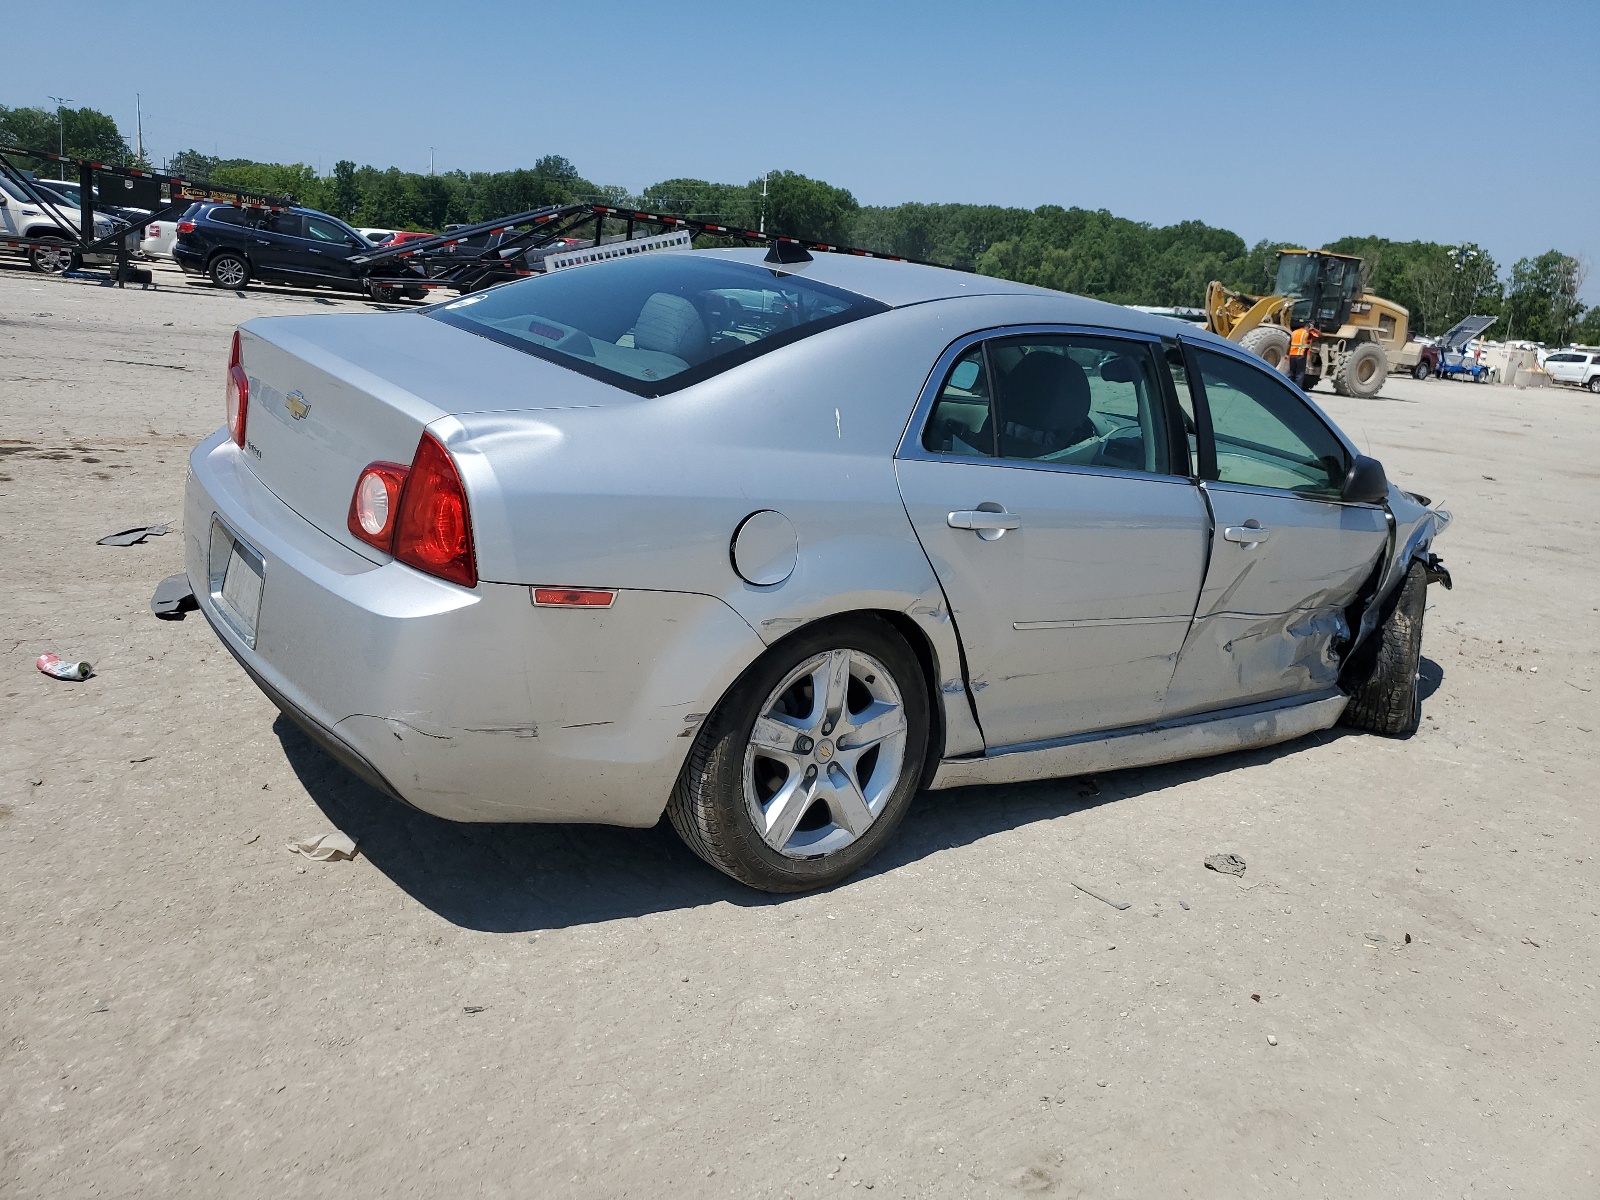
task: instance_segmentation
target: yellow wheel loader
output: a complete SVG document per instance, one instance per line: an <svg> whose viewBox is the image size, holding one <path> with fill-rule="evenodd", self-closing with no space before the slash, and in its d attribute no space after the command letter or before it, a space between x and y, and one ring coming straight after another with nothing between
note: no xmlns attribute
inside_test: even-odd
<svg viewBox="0 0 1600 1200"><path fill-rule="evenodd" d="M1279 253L1274 291L1270 296L1254 296L1235 291L1214 280L1208 284L1205 305L1208 330L1241 344L1278 370L1284 370L1292 330L1311 323L1323 334L1309 352L1303 387L1308 391L1326 377L1340 394L1366 399L1379 393L1392 365L1404 367L1408 356L1415 361L1418 347L1408 343L1409 310L1365 291L1362 259L1326 251L1286 250Z"/></svg>

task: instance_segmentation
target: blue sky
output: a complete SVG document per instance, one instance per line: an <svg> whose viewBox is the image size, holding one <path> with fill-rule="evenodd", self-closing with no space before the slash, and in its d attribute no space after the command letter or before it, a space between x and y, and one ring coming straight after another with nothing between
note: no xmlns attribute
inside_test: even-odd
<svg viewBox="0 0 1600 1200"><path fill-rule="evenodd" d="M1194 217L1242 234L1317 244L1349 233L1481 243L1504 265L1555 246L1593 263L1585 298L1600 304L1600 76L1600 3L1251 5L1180 3L888 3L572 5L470 3L113 4L79 0L72 24L106 31L117 55L26 54L7 61L0 103L48 105L50 93L110 112L132 133L135 91L143 94L146 146L156 160L180 149L330 167L338 158L426 171L432 146L437 169L504 169L560 152L593 181L639 188L672 175L742 182L770 168L794 169L850 189L865 204L925 201L1081 205L1160 224Z"/></svg>

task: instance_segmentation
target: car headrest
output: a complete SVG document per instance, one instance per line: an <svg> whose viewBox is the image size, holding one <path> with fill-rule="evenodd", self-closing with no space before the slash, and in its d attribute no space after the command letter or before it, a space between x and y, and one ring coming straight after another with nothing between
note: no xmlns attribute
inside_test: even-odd
<svg viewBox="0 0 1600 1200"><path fill-rule="evenodd" d="M709 346L709 338L704 322L695 308L688 300L674 294L657 292L651 295L642 307L634 329L634 344L637 348L670 354L691 365L702 361Z"/></svg>
<svg viewBox="0 0 1600 1200"><path fill-rule="evenodd" d="M1091 406L1091 394L1087 377L1081 366L1066 355L1045 351L1036 351L1027 354L1005 378L1002 395L1004 418L1056 436L1065 440L1076 434L1087 417Z"/></svg>

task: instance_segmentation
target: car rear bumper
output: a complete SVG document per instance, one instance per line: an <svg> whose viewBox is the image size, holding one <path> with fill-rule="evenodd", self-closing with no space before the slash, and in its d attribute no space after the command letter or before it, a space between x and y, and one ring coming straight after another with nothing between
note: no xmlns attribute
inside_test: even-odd
<svg viewBox="0 0 1600 1200"><path fill-rule="evenodd" d="M273 702L355 773L426 813L462 821L589 821L648 827L657 821L700 722L731 681L763 648L750 626L715 597L679 592L621 591L611 610L535 608L526 585L482 582L470 591L395 563L371 562L320 531L272 494L248 468L239 449L220 429L192 452L185 504L185 562L197 603L223 642ZM231 536L260 554L264 585L251 639L213 591L212 536Z"/></svg>

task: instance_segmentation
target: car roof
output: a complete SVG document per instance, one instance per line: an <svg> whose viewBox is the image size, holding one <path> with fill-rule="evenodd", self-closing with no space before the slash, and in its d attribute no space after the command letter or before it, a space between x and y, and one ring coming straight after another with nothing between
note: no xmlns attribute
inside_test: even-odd
<svg viewBox="0 0 1600 1200"><path fill-rule="evenodd" d="M1239 347L1209 333L1195 324L1073 294L964 271L885 258L869 258L853 254L820 252L809 263L767 264L765 248L725 250L699 250L678 252L723 257L763 266L848 290L896 308L917 304L973 297L1015 297L1018 302L1018 320L1120 329L1173 338L1182 335L1189 339L1235 350Z"/></svg>

